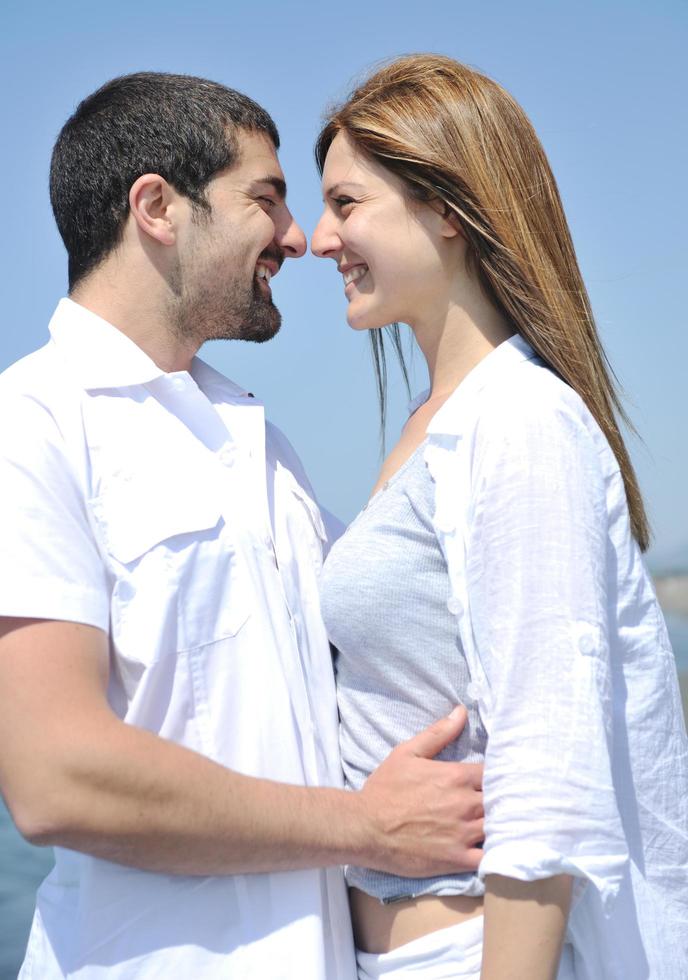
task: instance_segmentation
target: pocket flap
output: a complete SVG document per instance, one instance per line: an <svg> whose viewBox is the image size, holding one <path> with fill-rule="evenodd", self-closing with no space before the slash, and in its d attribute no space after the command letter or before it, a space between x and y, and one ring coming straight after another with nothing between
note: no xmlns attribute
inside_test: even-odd
<svg viewBox="0 0 688 980"><path fill-rule="evenodd" d="M181 485L160 480L159 476L149 483L139 473L135 479L123 478L112 484L98 497L91 501L92 510L103 536L108 553L124 564L136 561L162 541L215 528L221 518L221 507L207 487L189 486L187 480Z"/></svg>

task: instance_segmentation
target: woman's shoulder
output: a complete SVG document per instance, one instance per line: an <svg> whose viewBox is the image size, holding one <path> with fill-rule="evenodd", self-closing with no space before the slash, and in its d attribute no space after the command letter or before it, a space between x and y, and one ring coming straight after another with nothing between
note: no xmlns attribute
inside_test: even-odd
<svg viewBox="0 0 688 980"><path fill-rule="evenodd" d="M480 383L461 393L461 386L438 414L438 422L432 428L431 437L443 441L443 436L450 436L457 451L463 455L467 449L474 464L498 457L502 466L511 460L519 464L535 455L555 457L565 455L582 460L586 458L607 477L618 469L615 457L603 433L581 396L530 350L529 355L505 365L502 370L483 371Z"/></svg>
<svg viewBox="0 0 688 980"><path fill-rule="evenodd" d="M428 429L429 434L466 436L472 427L486 428L491 425L521 424L529 420L541 422L549 420L554 423L560 418L570 418L586 425L594 421L582 398L529 348L524 344L526 355L518 359L494 358L499 350L490 355L472 371L437 413Z"/></svg>
<svg viewBox="0 0 688 980"><path fill-rule="evenodd" d="M483 387L476 402L473 424L479 437L495 438L499 436L520 442L524 440L564 441L579 440L589 443L603 455L609 448L603 433L581 395L540 359L535 356L516 365L513 370Z"/></svg>
<svg viewBox="0 0 688 980"><path fill-rule="evenodd" d="M530 358L522 360L492 382L488 381L480 391L481 410L514 414L521 418L534 415L539 417L546 414L555 416L560 413L582 419L590 415L581 397L553 370L534 354Z"/></svg>

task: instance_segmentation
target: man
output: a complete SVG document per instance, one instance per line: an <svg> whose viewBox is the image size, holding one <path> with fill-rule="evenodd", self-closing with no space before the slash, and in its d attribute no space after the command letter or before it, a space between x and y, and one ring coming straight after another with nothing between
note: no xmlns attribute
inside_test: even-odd
<svg viewBox="0 0 688 980"><path fill-rule="evenodd" d="M275 125L262 109L243 95L203 79L142 73L112 81L81 103L58 137L51 168L51 201L69 257L70 298L61 302L50 324L51 342L5 372L0 381L0 478L5 504L0 522L0 785L16 824L29 841L56 846L56 868L39 890L23 978L238 977L338 980L355 976L346 900L338 865L351 861L408 875L476 867L482 833L478 768L431 761L464 723L458 712L394 751L359 794L342 791L337 758L336 713L328 644L318 612L317 579L328 537L303 470L284 436L267 424L257 399L194 357L202 342L215 338L268 340L280 327L269 284L285 259L302 256L306 241L287 208Z"/></svg>

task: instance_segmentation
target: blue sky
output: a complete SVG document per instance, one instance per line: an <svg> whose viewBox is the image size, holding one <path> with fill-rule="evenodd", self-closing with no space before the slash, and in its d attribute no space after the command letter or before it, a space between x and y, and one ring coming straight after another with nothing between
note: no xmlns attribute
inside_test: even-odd
<svg viewBox="0 0 688 980"><path fill-rule="evenodd" d="M650 563L688 565L688 371L688 334L685 309L688 146L686 119L685 53L688 39L688 6L685 2L480 2L383 2L351 5L312 3L153 2L125 0L109 5L61 0L60 4L5 1L0 26L0 98L5 150L0 160L5 218L1 244L5 314L0 337L0 369L44 342L49 314L66 287L66 259L53 223L46 189L49 154L58 129L80 99L111 76L135 70L163 70L205 75L247 92L267 107L280 127L291 208L309 234L319 215L320 192L311 149L324 106L344 95L354 79L379 60L412 51L439 51L482 69L506 86L524 106L544 142L560 187L602 337L644 441L629 443L657 534ZM301 454L322 503L349 520L368 496L379 460L378 422L367 340L346 327L344 296L334 265L309 257L286 265L273 287L285 321L280 335L268 345L214 343L204 349L206 360L258 393ZM390 441L403 422L405 396L394 373L388 434ZM415 357L414 389L425 386L422 357Z"/></svg>

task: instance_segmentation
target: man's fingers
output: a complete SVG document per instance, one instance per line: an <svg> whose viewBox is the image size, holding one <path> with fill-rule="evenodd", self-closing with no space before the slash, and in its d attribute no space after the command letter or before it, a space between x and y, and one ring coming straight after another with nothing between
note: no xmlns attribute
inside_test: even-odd
<svg viewBox="0 0 688 980"><path fill-rule="evenodd" d="M477 847L482 845L484 841L484 821L482 817L478 817L466 827L470 826L470 835L466 838L468 842Z"/></svg>
<svg viewBox="0 0 688 980"><path fill-rule="evenodd" d="M463 705L459 705L446 717L438 720L414 737L405 743L406 748L414 755L429 759L434 757L444 748L458 737L465 725L467 718L467 711Z"/></svg>
<svg viewBox="0 0 688 980"><path fill-rule="evenodd" d="M455 771L455 775L458 783L463 786L482 792L483 772L484 769L483 764L479 763L450 762L441 764L451 766Z"/></svg>
<svg viewBox="0 0 688 980"><path fill-rule="evenodd" d="M465 853L461 862L466 871L473 871L477 870L483 856L483 850L480 848L470 848Z"/></svg>

